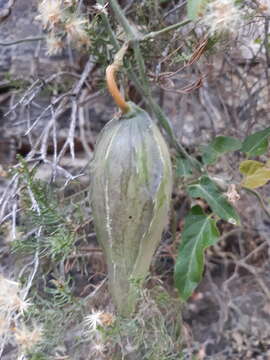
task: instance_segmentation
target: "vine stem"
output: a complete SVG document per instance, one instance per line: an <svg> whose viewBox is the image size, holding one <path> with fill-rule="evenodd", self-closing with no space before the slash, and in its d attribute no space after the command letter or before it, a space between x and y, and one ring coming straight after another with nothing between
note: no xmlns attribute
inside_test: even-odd
<svg viewBox="0 0 270 360"><path fill-rule="evenodd" d="M124 113L128 112L130 108L119 90L115 79L115 75L118 70L123 66L123 58L128 48L128 43L125 43L115 56L113 64L109 65L106 70L106 78L107 84L109 91L113 98L116 103L122 111Z"/></svg>
<svg viewBox="0 0 270 360"><path fill-rule="evenodd" d="M186 25L192 21L188 19L186 19L182 21L175 24L169 26L157 31L151 32L147 34L140 39L142 41L146 41L154 38L155 37L173 30L175 30L185 25Z"/></svg>
<svg viewBox="0 0 270 360"><path fill-rule="evenodd" d="M143 39L137 31L130 24L119 5L117 0L109 0L109 3L114 12L117 19L123 28L126 34L128 39L132 46L134 51L134 56L136 61L139 68L139 75L142 86L140 86L140 92L142 96L148 100L148 103L151 109L170 138L173 145L179 153L189 161L192 166L197 172L201 173L202 169L201 163L196 159L189 155L181 143L179 143L175 137L169 120L160 107L154 100L151 93L147 79L145 65L143 57L141 52L139 43L141 39ZM188 20L176 24L172 27L168 27L159 31L150 33L143 38L148 39L171 30L184 25L184 24L190 22Z"/></svg>
<svg viewBox="0 0 270 360"><path fill-rule="evenodd" d="M132 46L134 51L134 56L139 68L140 81L132 68L128 70L128 76L135 86L137 90L148 104L149 107L154 114L169 137L172 144L180 155L187 159L197 173L202 173L202 168L201 163L196 159L189 155L181 143L179 143L175 137L169 120L159 105L153 100L147 81L144 60L142 56L139 44L140 41L148 40L161 34L183 26L189 22L189 20L185 20L179 23L170 26L155 32L152 32L143 36L134 29L130 24L119 5L117 0L109 0L109 4L113 10L118 21L123 28L127 36L129 42ZM102 14L103 21L108 30L109 35L112 43L117 50L121 49L119 43L113 31L106 14ZM104 0L97 0L102 5L104 5Z"/></svg>

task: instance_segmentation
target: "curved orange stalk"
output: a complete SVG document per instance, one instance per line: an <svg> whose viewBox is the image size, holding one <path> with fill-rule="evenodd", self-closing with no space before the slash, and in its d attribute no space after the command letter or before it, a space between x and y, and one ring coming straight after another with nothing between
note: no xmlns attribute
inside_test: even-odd
<svg viewBox="0 0 270 360"><path fill-rule="evenodd" d="M108 89L114 100L120 109L125 113L129 110L129 106L121 94L118 88L115 78L115 74L118 70L118 66L114 64L107 66L106 73L106 78Z"/></svg>

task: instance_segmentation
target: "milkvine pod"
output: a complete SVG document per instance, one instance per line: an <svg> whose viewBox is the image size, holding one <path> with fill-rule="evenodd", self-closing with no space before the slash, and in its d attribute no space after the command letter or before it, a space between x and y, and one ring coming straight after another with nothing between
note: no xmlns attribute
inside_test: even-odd
<svg viewBox="0 0 270 360"><path fill-rule="evenodd" d="M160 241L162 233L167 221L170 204L172 187L172 171L169 151L161 132L146 112L132 103L128 103L130 110L119 118L113 119L105 126L98 139L91 168L91 200L95 226L98 240L104 251L107 263L108 271L109 285L118 313L123 316L127 316L134 311L137 301L137 288L134 282L144 280L148 272L152 257Z"/></svg>

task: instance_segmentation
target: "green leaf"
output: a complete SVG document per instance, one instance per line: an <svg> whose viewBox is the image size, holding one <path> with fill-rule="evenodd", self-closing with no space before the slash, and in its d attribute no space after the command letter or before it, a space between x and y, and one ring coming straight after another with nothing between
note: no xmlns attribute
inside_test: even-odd
<svg viewBox="0 0 270 360"><path fill-rule="evenodd" d="M187 4L187 8L188 18L192 20L196 20L198 16L202 13L203 9L204 6L207 1L208 0L188 0Z"/></svg>
<svg viewBox="0 0 270 360"><path fill-rule="evenodd" d="M202 154L202 158L203 162L205 165L209 165L214 163L217 161L219 154L219 153L214 150L211 144L204 146L201 147Z"/></svg>
<svg viewBox="0 0 270 360"><path fill-rule="evenodd" d="M263 168L259 168L256 172L251 175L245 177L245 178L242 182L242 186L251 189L255 189L266 184L270 179L270 169L265 167L261 167Z"/></svg>
<svg viewBox="0 0 270 360"><path fill-rule="evenodd" d="M219 156L223 155L223 154L231 151L235 151L240 149L242 145L240 141L239 140L232 137L224 136L218 136L208 145L203 147L203 152L202 156L204 164L211 164L215 163Z"/></svg>
<svg viewBox="0 0 270 360"><path fill-rule="evenodd" d="M247 137L243 142L241 150L246 153L250 156L256 156L264 154L267 150L268 146L268 139L270 135L270 127L269 127L264 130L255 133Z"/></svg>
<svg viewBox="0 0 270 360"><path fill-rule="evenodd" d="M204 250L208 247L215 244L218 240L219 236L219 232L217 228L214 220L205 215L203 211L199 206L195 206L190 211L190 212L186 218L179 250L178 256L176 261L174 277L175 281L175 285L180 292L180 296L184 301L188 299L201 280L204 266Z"/></svg>
<svg viewBox="0 0 270 360"><path fill-rule="evenodd" d="M217 186L210 178L206 176L202 176L199 183L193 184L188 187L188 192L191 197L196 198L201 198L205 200L209 205L214 213L217 214L221 218L235 225L240 224L240 220L239 216L233 207L226 199L224 195Z"/></svg>
<svg viewBox="0 0 270 360"><path fill-rule="evenodd" d="M247 176L252 175L259 169L265 166L265 164L261 162L253 160L246 160L242 162L241 161L239 168L240 173Z"/></svg>
<svg viewBox="0 0 270 360"><path fill-rule="evenodd" d="M215 138L212 143L212 148L213 146L214 150L221 154L224 153L232 151L235 151L240 149L242 145L240 141L239 140L232 137L226 136L219 136Z"/></svg>
<svg viewBox="0 0 270 360"><path fill-rule="evenodd" d="M191 176L192 174L192 167L190 163L187 159L179 157L177 157L176 160L176 173L177 177L182 177L187 178Z"/></svg>

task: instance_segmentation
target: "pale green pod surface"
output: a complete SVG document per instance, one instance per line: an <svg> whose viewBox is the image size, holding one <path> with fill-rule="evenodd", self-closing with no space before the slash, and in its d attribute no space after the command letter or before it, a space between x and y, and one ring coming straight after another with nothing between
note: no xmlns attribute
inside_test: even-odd
<svg viewBox="0 0 270 360"><path fill-rule="evenodd" d="M120 118L114 119L107 124L100 135L96 145L93 163L91 169L91 201L96 231L98 240L104 250L107 263L110 289L119 314L125 316L133 311L137 301L135 288L131 280L143 280L148 272L152 257L160 241L163 229L167 222L172 190L172 171L169 150L158 128L146 112L132 103L129 103L131 110Z"/></svg>

